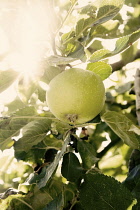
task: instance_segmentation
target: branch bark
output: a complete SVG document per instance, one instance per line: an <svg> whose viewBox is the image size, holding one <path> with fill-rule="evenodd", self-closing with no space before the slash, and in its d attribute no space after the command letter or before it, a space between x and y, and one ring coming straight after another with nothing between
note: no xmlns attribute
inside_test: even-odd
<svg viewBox="0 0 140 210"><path fill-rule="evenodd" d="M135 76L134 87L136 98L136 112L138 124L140 127L140 69L137 69L136 72ZM140 150L136 149L135 148L132 152L129 163L129 172L136 166L140 164Z"/></svg>
<svg viewBox="0 0 140 210"><path fill-rule="evenodd" d="M111 63L113 73L114 71L118 71L118 70L122 69L123 66L127 64L128 63L124 63L126 62L122 60L119 61L112 64ZM140 58L140 50L138 50L136 54L133 58L131 62L139 58Z"/></svg>
<svg viewBox="0 0 140 210"><path fill-rule="evenodd" d="M134 85L136 97L136 110L137 118L139 126L140 126L140 69L137 69L135 77Z"/></svg>

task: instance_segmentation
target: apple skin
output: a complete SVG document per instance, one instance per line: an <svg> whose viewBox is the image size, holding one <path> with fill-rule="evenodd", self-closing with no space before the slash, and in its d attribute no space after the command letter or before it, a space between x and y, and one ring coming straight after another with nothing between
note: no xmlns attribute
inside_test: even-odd
<svg viewBox="0 0 140 210"><path fill-rule="evenodd" d="M105 101L105 90L104 85L100 77L91 71L77 68L72 68L67 70L66 70L61 73L55 77L50 81L48 90L46 94L46 100L49 108L53 115L60 120L67 123L76 125L77 124L82 124L91 120L98 115L101 111L104 105Z"/></svg>

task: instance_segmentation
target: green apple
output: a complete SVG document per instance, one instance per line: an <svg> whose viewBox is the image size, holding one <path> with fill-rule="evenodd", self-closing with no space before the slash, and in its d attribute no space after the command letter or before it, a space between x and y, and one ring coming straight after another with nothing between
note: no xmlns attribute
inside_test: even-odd
<svg viewBox="0 0 140 210"><path fill-rule="evenodd" d="M46 97L47 103L50 110L54 116L64 122L66 122L70 124L81 124L91 120L92 119L98 115L101 111L104 105L105 99L105 90L104 85L100 77L91 71L81 69L77 68L72 68L67 70L66 70L61 73L52 79L49 85L48 92L47 90Z"/></svg>

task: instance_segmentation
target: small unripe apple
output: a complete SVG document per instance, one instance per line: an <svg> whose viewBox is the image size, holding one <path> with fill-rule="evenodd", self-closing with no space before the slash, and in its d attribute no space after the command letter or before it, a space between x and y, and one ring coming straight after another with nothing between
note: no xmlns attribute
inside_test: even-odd
<svg viewBox="0 0 140 210"><path fill-rule="evenodd" d="M73 68L66 70L61 73L52 79L49 85L48 92L47 90L46 97L47 103L50 110L54 116L64 122L66 122L70 124L81 124L91 120L98 115L101 111L104 105L105 99L105 89L102 81L100 77L91 71L81 69L77 68Z"/></svg>

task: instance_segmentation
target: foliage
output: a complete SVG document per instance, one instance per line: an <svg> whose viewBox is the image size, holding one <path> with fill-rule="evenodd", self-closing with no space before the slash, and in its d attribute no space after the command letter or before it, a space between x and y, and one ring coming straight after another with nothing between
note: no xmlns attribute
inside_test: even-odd
<svg viewBox="0 0 140 210"><path fill-rule="evenodd" d="M134 90L134 78L137 67L140 63L138 41L140 37L139 21L140 13L140 8L139 1L108 0L84 1L76 0L64 1L56 0L48 1L43 5L47 12L48 18L47 26L48 28L47 35L52 39L45 41L47 44L45 52L37 61L37 72L27 78L29 69L26 72L26 76L21 72L16 71L12 65L6 66L6 69L1 65L0 76L0 92L1 94L13 85L16 89L16 96L12 101L3 103L0 118L0 147L1 151L0 172L0 207L4 210L9 209L59 210L63 209L78 210L94 209L96 210L107 209L123 210L130 209L136 210L140 208L140 195L139 191L140 169L140 156L139 152L140 146L140 130L137 122L136 107L135 102L137 99L135 94L139 88L136 84ZM73 67L78 67L95 72L101 77L106 87L106 102L101 114L89 122L76 126L77 127L61 122L52 115L48 109L46 99L46 90L50 81L57 75L66 69ZM23 5L30 12L33 5L37 5L37 8L42 8L39 3L30 0L31 4L17 5L20 12ZM1 63L7 62L9 51L2 53L0 47L0 55ZM38 44L34 43L36 47L30 52L34 53L34 49L39 50ZM115 61L115 55L119 56L119 61ZM38 36L40 43L42 42L42 37ZM114 82L114 75L118 79ZM125 8L125 17L122 12ZM13 154L9 155L12 150ZM26 46L30 43L25 43Z"/></svg>

